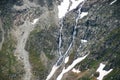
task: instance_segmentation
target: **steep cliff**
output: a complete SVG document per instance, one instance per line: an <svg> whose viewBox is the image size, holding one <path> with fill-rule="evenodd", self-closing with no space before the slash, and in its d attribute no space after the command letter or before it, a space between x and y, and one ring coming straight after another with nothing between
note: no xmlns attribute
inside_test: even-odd
<svg viewBox="0 0 120 80"><path fill-rule="evenodd" d="M2 0L0 3L0 80L120 80L120 22L120 12L119 7L120 9L120 0L77 0L79 1L71 0L15 0Z"/></svg>

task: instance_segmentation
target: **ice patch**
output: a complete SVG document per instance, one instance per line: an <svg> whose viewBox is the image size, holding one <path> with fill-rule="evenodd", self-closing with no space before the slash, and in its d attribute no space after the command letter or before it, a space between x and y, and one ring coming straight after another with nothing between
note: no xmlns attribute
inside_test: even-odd
<svg viewBox="0 0 120 80"><path fill-rule="evenodd" d="M76 73L80 73L79 69L77 69L74 68L73 67L72 72Z"/></svg>
<svg viewBox="0 0 120 80"><path fill-rule="evenodd" d="M110 4L110 5L114 4L117 0L113 0Z"/></svg>
<svg viewBox="0 0 120 80"><path fill-rule="evenodd" d="M36 18L36 20L35 18L31 24L34 24L32 25L36 24L39 19L40 18Z"/></svg>
<svg viewBox="0 0 120 80"><path fill-rule="evenodd" d="M74 66L83 60L88 56L88 54L82 57L80 57L74 60L72 64L65 69L65 66L63 69L61 73L60 72L60 76L59 74L56 80L61 80L64 74L71 70Z"/></svg>
<svg viewBox="0 0 120 80"><path fill-rule="evenodd" d="M65 59L64 63L66 64L69 60L69 56L68 55Z"/></svg>
<svg viewBox="0 0 120 80"><path fill-rule="evenodd" d="M97 77L97 80L103 80L103 77L110 73L113 69L111 69L108 71L103 70L103 69L105 66L105 64L101 63L100 62L100 66L98 68L96 72L99 72L99 77Z"/></svg>

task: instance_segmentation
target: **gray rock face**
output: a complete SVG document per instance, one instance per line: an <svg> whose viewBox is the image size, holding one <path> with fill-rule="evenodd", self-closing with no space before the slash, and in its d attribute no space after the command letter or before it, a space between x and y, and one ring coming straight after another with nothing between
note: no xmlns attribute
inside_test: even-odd
<svg viewBox="0 0 120 80"><path fill-rule="evenodd" d="M80 5L75 9L68 12L62 19L58 19L58 11L57 6L62 2L59 0L16 0L11 0L7 1L0 1L0 20L1 18L0 25L0 76L1 80L45 80L49 74L54 64L58 64L59 68L53 75L50 80L55 80L62 71L63 67L67 68L69 66L77 59L89 53L89 55L81 62L74 66L74 68L78 68L81 72L77 74L71 71L67 72L62 78L62 80L95 80L101 74L96 72L97 69L100 63L104 63L106 65L104 70L108 70L113 69L111 73L104 77L103 80L120 80L120 58L119 60L120 54L120 14L119 16L120 10L120 1L117 0L114 4L112 0L87 0L82 7L80 12L88 12L88 15L77 21L78 12L80 8ZM68 63L64 63L65 57L69 55L69 59ZM61 28L62 25L62 30Z"/></svg>
<svg viewBox="0 0 120 80"><path fill-rule="evenodd" d="M55 38L52 32L50 32L54 30L49 30L50 27L52 29L57 26L57 8L55 2L53 2L45 1L43 7L37 0L37 3L33 1L34 2L27 0L19 0L15 2L13 0L12 2L9 0L9 2L5 1L1 1L0 5L1 15L0 17L2 21L0 23L0 32L1 30L0 36L1 34L0 40L1 38L0 47L1 58L0 61L0 65L1 70L0 71L1 75L0 76L2 80L32 80L41 79L45 80L47 73L48 58L46 56L47 55L51 60L53 58L51 50L53 50L52 51L56 49L56 46L52 47L52 43L49 42L49 38L51 38L50 42L54 41L54 37ZM44 43L35 45L36 43L40 43L37 41L45 41ZM34 53L33 54L33 49L34 47L38 50ZM49 31L50 35L46 36L47 35L46 31ZM43 48L41 47L39 47L43 45L44 45ZM29 45L29 41L33 43L31 43ZM4 40L4 36L5 34L5 38ZM49 44L49 47L47 44L49 43ZM47 48L48 49L47 52L46 51ZM42 38L39 37L42 36ZM47 46L46 48L44 46ZM45 51L46 53L46 55L45 55ZM5 60L5 61L3 60L4 58ZM42 62L46 61L45 62L45 63ZM53 22L50 21L52 20ZM31 46L34 45L36 46ZM50 49L48 48L51 47ZM38 55L37 57L35 56ZM37 66L32 66L35 65ZM25 48L26 46L26 50ZM29 48L30 46L30 50Z"/></svg>
<svg viewBox="0 0 120 80"><path fill-rule="evenodd" d="M119 49L119 40L120 38L117 37L119 29L118 23L119 24L120 24L119 19L119 17L116 17L114 16L119 14L116 14L116 9L118 13L119 12L118 7L119 1L118 1L112 5L109 5L111 1L100 1L95 0L97 1L87 1L85 5L82 7L86 9L89 8L88 11L88 16L79 21L78 25L76 38L75 41L75 47L78 47L78 44L80 44L80 40L83 39L88 40L87 47L83 47L80 49L83 53L84 50L88 50L90 51L90 55L88 56L86 60L85 60L81 63L76 66L78 69L78 66L81 71L85 71L89 69L93 70L92 75L94 72L94 71L99 63L102 62L107 62L105 69L110 70L108 69L114 68L115 74L114 72L111 72L110 76L109 74L108 76L110 77L106 77L105 80L109 79L114 80L119 80L119 77L114 76L111 75L116 74L118 76L117 72L119 68L115 69L116 66L117 68L119 64L115 65L113 65L117 62L118 64L119 62L115 57L117 55L119 55L119 51L116 49ZM73 29L72 28L74 25L75 21L76 9L67 14L69 15L67 15L65 18L64 25L64 38L67 37L65 41L67 41L63 43L66 49L67 42L69 43L70 39L68 35L72 36L71 35ZM73 75L71 75L67 77L64 78L66 79L70 79L69 77ZM84 75L83 78L86 77L88 77L90 80L89 76ZM73 51L76 51L73 46ZM114 36L115 37L116 35L116 38L114 38L112 37ZM111 37L111 33L113 35ZM110 37L112 38L110 39L109 39ZM79 78L82 79L82 77ZM116 47L114 46L117 45ZM116 50L115 52L113 51ZM89 75L89 70L88 73ZM115 31L115 35L114 33ZM115 44L114 42L115 40ZM110 41L110 45L109 43ZM114 59L113 57L114 56Z"/></svg>

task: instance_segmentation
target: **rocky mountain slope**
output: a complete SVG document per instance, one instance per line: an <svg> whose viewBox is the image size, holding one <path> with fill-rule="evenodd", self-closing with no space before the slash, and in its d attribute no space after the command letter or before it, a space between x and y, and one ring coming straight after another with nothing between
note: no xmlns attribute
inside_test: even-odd
<svg viewBox="0 0 120 80"><path fill-rule="evenodd" d="M120 25L120 12L119 7L120 9L120 0L77 0L79 1L71 0L1 0L0 3L0 80L120 80Z"/></svg>

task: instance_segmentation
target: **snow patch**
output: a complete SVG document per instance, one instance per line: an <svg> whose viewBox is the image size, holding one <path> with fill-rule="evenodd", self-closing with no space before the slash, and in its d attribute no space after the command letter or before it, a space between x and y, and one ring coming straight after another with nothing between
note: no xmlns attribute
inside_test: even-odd
<svg viewBox="0 0 120 80"><path fill-rule="evenodd" d="M69 60L69 56L68 55L65 59L64 63L66 64Z"/></svg>
<svg viewBox="0 0 120 80"><path fill-rule="evenodd" d="M110 5L114 4L117 0L113 0L110 4Z"/></svg>
<svg viewBox="0 0 120 80"><path fill-rule="evenodd" d="M111 69L108 71L103 70L103 69L106 65L102 63L100 63L100 66L98 68L96 72L99 72L99 77L97 77L97 80L103 80L103 77L110 73L113 69Z"/></svg>
<svg viewBox="0 0 120 80"><path fill-rule="evenodd" d="M86 56L80 57L74 60L72 64L65 69L65 66L63 69L61 73L60 72L60 76L59 74L56 80L61 80L63 75L69 71L77 64L83 60L88 56L88 54L84 55Z"/></svg>
<svg viewBox="0 0 120 80"><path fill-rule="evenodd" d="M66 12L67 13L69 6L70 3L69 0L62 0L64 1L60 4L62 5L58 5L58 9L59 13L58 11L58 17L61 18L64 16L65 16Z"/></svg>
<svg viewBox="0 0 120 80"><path fill-rule="evenodd" d="M50 80L50 79L54 74L59 67L59 66L54 65L52 68L52 69L49 75L48 75L46 80Z"/></svg>
<svg viewBox="0 0 120 80"><path fill-rule="evenodd" d="M80 73L81 71L78 70L80 69L76 69L74 68L73 67L72 72L76 73Z"/></svg>
<svg viewBox="0 0 120 80"><path fill-rule="evenodd" d="M72 4L73 5L71 5L69 10L72 10L76 8L80 3L84 1L85 0L71 0Z"/></svg>
<svg viewBox="0 0 120 80"><path fill-rule="evenodd" d="M36 20L35 18L31 24L33 24L33 25L37 23L39 20L39 18L36 18Z"/></svg>
<svg viewBox="0 0 120 80"><path fill-rule="evenodd" d="M80 3L84 1L85 0L62 0L64 1L60 4L62 5L58 5L58 17L60 18L64 17L67 12L72 10L76 8Z"/></svg>
<svg viewBox="0 0 120 80"><path fill-rule="evenodd" d="M80 19L81 19L89 14L88 13L88 12L82 12L80 15Z"/></svg>
<svg viewBox="0 0 120 80"><path fill-rule="evenodd" d="M81 43L85 43L89 41L82 39L81 38Z"/></svg>

